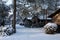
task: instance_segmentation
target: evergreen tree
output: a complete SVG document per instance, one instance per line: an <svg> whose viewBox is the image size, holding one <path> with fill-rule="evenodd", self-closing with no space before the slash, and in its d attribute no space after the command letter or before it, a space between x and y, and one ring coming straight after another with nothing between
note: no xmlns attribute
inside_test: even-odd
<svg viewBox="0 0 60 40"><path fill-rule="evenodd" d="M5 21L4 20L8 17L10 9L10 7L6 5L5 4L3 1L0 3L0 19L3 24L4 27Z"/></svg>

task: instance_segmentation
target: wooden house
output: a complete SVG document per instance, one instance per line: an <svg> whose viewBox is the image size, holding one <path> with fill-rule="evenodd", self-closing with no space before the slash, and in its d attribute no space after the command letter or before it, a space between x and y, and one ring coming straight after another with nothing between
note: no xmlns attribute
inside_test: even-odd
<svg viewBox="0 0 60 40"><path fill-rule="evenodd" d="M34 16L32 17L32 22L33 23L32 26L34 26L35 27L36 26L36 27L43 27L46 24L46 21L47 21L47 23L51 21L51 18L46 18L46 15L45 14L43 19L43 15L40 15L40 16ZM34 26L34 25L36 25Z"/></svg>
<svg viewBox="0 0 60 40"><path fill-rule="evenodd" d="M52 21L58 25L60 25L60 9L59 9L53 13L52 14L47 17L49 17L53 19Z"/></svg>
<svg viewBox="0 0 60 40"><path fill-rule="evenodd" d="M60 9L59 9L47 17L53 18L52 19L52 22L56 23L58 25L57 32L60 33Z"/></svg>
<svg viewBox="0 0 60 40"><path fill-rule="evenodd" d="M33 17L28 17L23 20L23 23L25 27L29 27L36 28L43 27L46 23L45 24L46 21L49 22L51 21L51 18L47 18L47 20L45 15L43 19L43 14L42 16L38 16L34 15Z"/></svg>

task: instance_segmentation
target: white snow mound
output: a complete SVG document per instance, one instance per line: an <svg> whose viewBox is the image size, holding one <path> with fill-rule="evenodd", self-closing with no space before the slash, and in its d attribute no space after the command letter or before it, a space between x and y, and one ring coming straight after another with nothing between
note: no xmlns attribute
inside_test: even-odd
<svg viewBox="0 0 60 40"><path fill-rule="evenodd" d="M53 23L47 23L44 27L44 29L48 28L46 29L56 30L57 28L57 24Z"/></svg>

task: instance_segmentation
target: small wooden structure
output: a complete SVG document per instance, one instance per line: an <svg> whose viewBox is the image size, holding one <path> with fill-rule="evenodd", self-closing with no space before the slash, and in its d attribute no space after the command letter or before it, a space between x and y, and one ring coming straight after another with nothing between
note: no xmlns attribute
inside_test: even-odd
<svg viewBox="0 0 60 40"><path fill-rule="evenodd" d="M23 20L23 24L25 27L29 27L36 28L42 27L46 24L45 21L46 23L46 18L45 17L47 16L44 16L44 20L42 17L39 17L35 15L34 16L30 18L26 18ZM51 19L49 18L47 18L47 23L51 21Z"/></svg>
<svg viewBox="0 0 60 40"><path fill-rule="evenodd" d="M32 20L32 27L40 27L40 18L39 20L38 16L33 16L31 20Z"/></svg>
<svg viewBox="0 0 60 40"><path fill-rule="evenodd" d="M34 16L30 19L25 18L23 21L24 26L27 27L31 27L29 28L33 27L32 28L36 27L36 28L40 27L40 19L36 16Z"/></svg>
<svg viewBox="0 0 60 40"><path fill-rule="evenodd" d="M29 29L32 25L32 21L26 18L23 20L23 24L25 27L29 27Z"/></svg>
<svg viewBox="0 0 60 40"><path fill-rule="evenodd" d="M52 18L52 22L56 23L58 26L58 27L57 31L60 32L60 9L59 9L50 15L48 17Z"/></svg>

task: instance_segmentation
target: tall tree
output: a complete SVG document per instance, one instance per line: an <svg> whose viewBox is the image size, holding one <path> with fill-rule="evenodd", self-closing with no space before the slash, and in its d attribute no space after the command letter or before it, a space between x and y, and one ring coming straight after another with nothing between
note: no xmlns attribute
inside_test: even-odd
<svg viewBox="0 0 60 40"><path fill-rule="evenodd" d="M16 0L14 0L14 6L13 17L13 25L14 33L16 33Z"/></svg>

